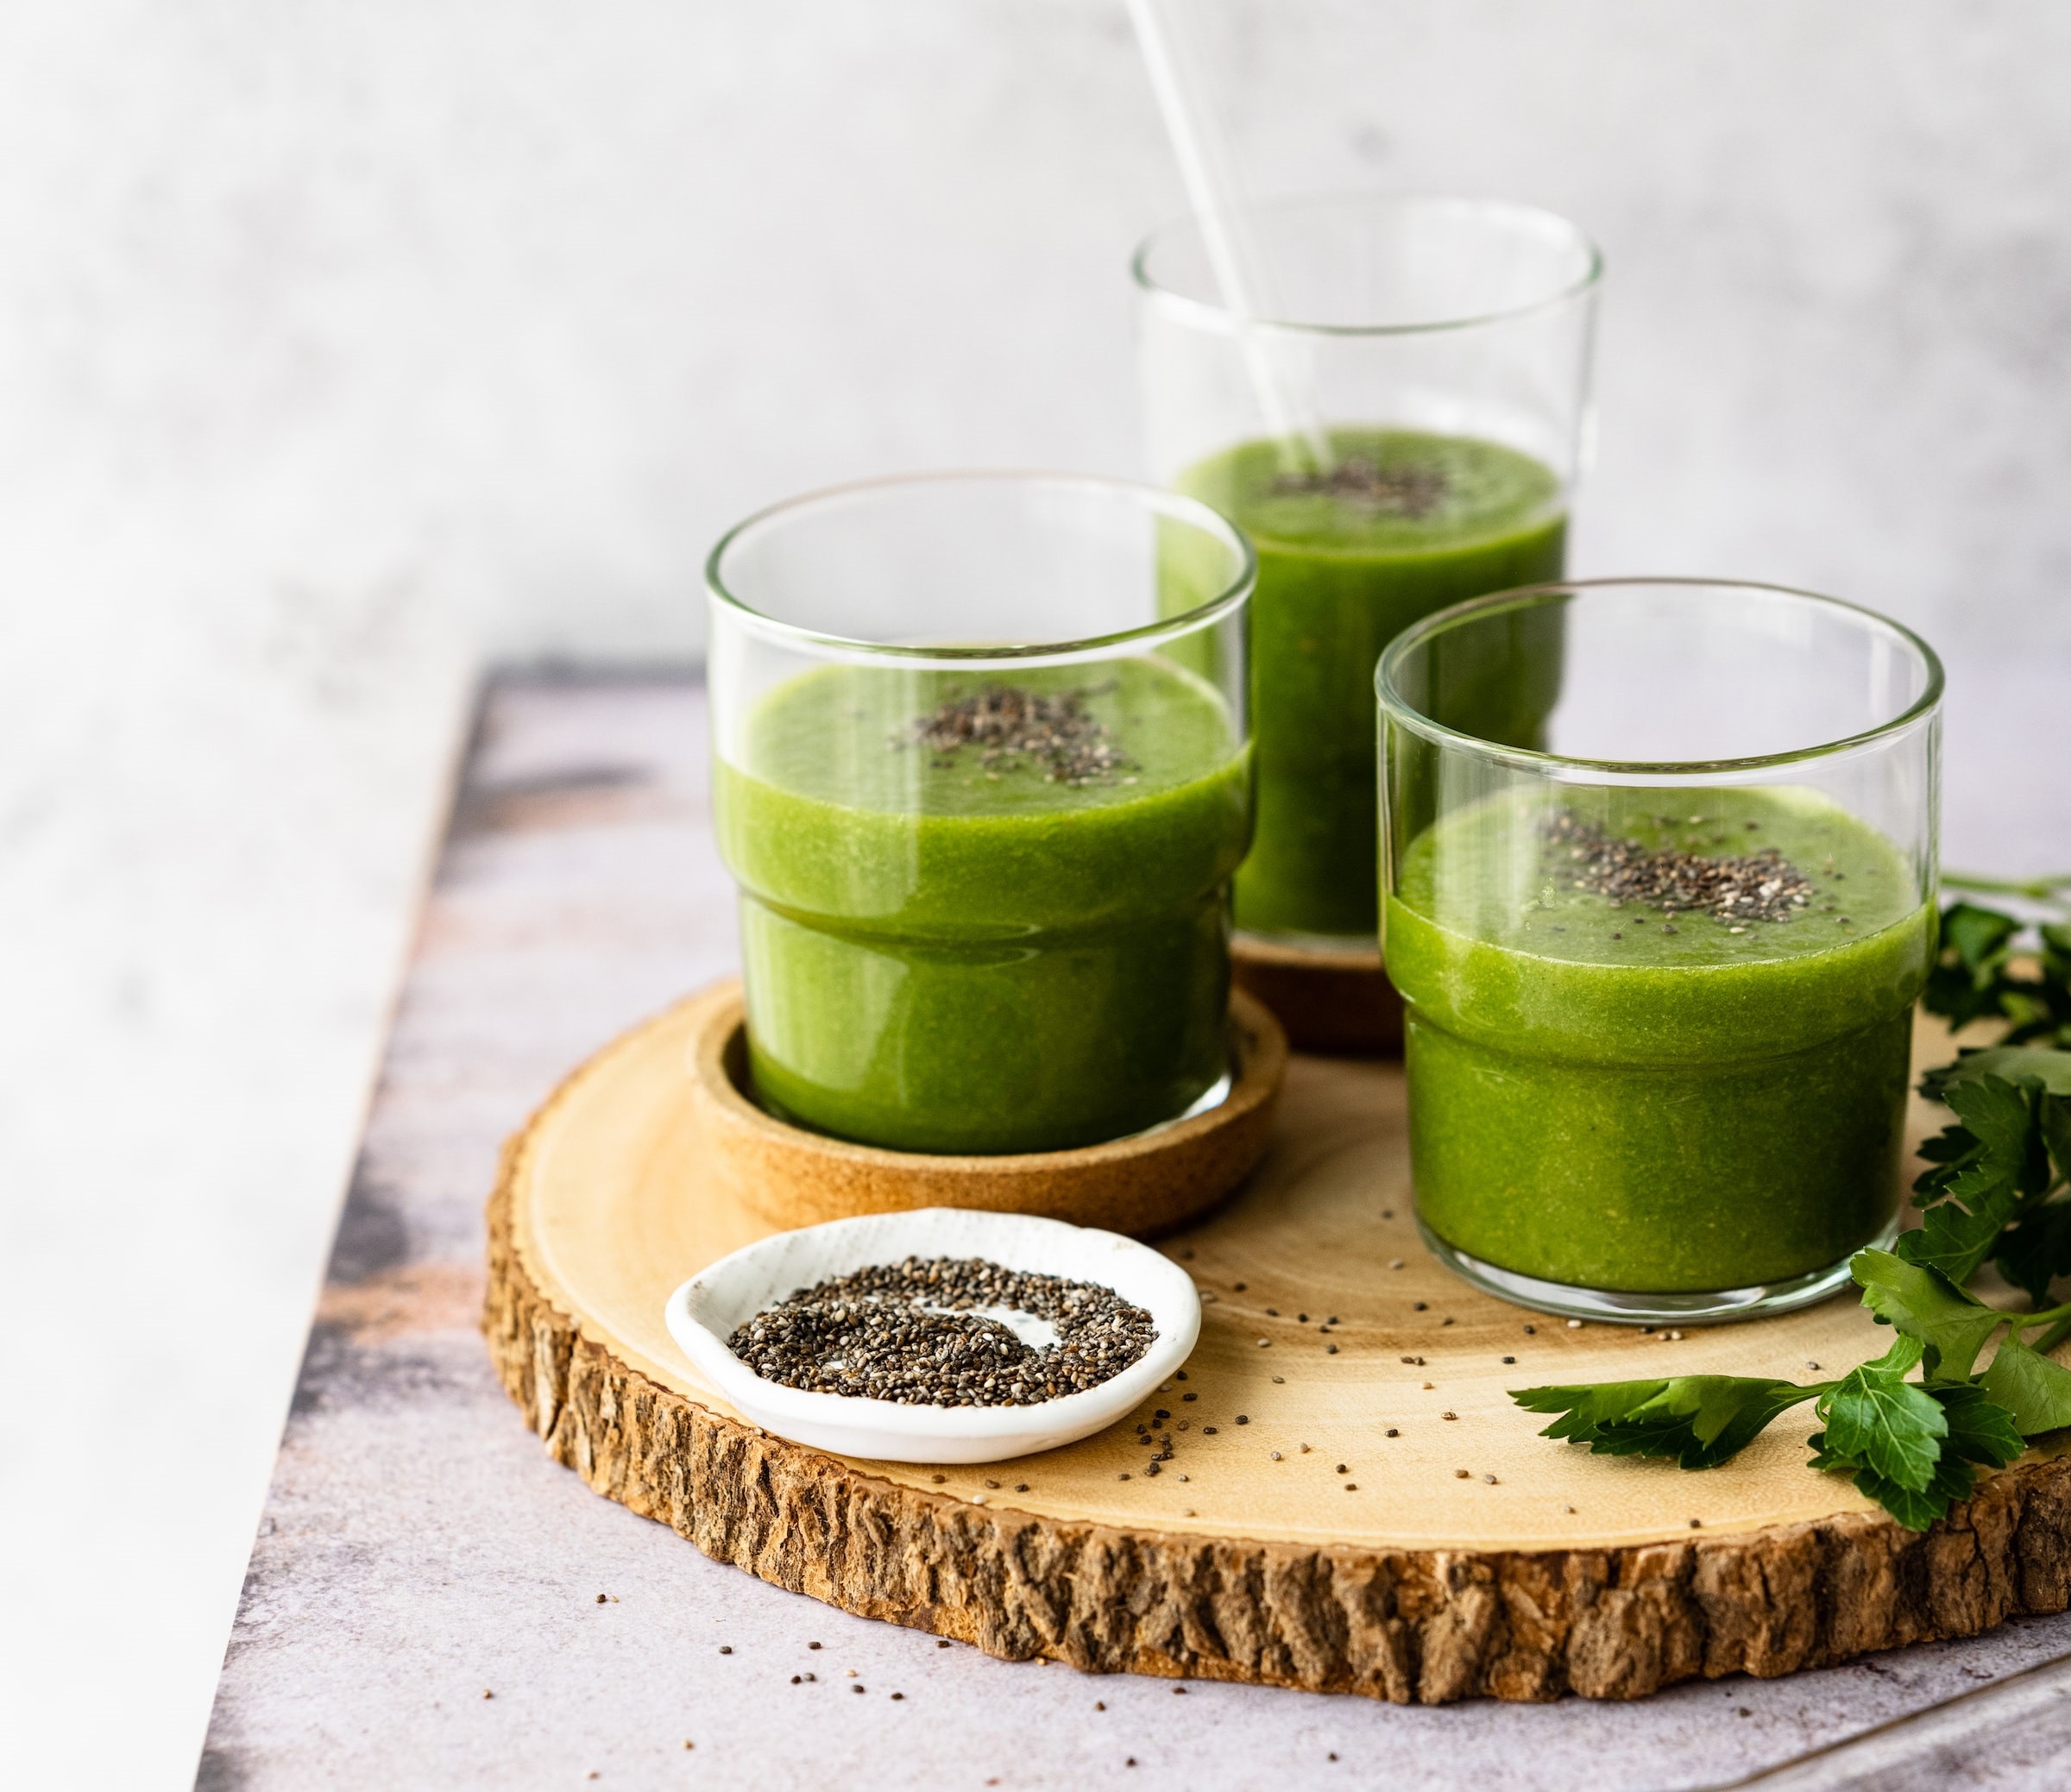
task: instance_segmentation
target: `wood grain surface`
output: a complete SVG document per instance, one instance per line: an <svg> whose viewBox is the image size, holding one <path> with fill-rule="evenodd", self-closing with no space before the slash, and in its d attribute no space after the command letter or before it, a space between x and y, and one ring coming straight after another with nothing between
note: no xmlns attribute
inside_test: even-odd
<svg viewBox="0 0 2071 1792"><path fill-rule="evenodd" d="M689 1044L732 990L724 985L637 1028L573 1075L512 1145L491 1207L488 1334L500 1379L554 1453L601 1492L668 1524L715 1557L845 1608L960 1638L1009 1657L1054 1657L1088 1668L1263 1682L1406 1701L1637 1696L1695 1675L1776 1675L1905 1643L1975 1633L2016 1613L2062 1611L2071 1600L2071 1452L2032 1451L1925 1536L1899 1528L1843 1481L1806 1468L1803 1422L1787 1419L1728 1467L1693 1476L1665 1463L1605 1459L1541 1440L1507 1388L1697 1370L1791 1377L1846 1370L1883 1348L1866 1313L1847 1298L1774 1319L1684 1332L1564 1324L1476 1293L1422 1250L1412 1219L1400 1066L1295 1058L1271 1153L1235 1199L1164 1245L1203 1289L1205 1330L1187 1371L1130 1421L1064 1450L979 1468L847 1462L791 1445L746 1425L683 1361L661 1324L666 1294L684 1276L772 1228L721 1174L686 1079Z"/></svg>

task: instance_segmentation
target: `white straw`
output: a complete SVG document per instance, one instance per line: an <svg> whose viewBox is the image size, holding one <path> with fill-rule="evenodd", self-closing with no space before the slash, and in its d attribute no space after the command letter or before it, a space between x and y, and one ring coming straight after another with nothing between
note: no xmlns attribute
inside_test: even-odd
<svg viewBox="0 0 2071 1792"><path fill-rule="evenodd" d="M1293 376L1257 321L1271 317L1266 268L1253 243L1230 156L1216 125L1188 34L1175 16L1185 0L1128 0L1129 10L1224 307L1232 316L1252 385L1271 433L1277 438L1305 448L1315 471L1328 472L1334 458L1313 393L1306 377Z"/></svg>

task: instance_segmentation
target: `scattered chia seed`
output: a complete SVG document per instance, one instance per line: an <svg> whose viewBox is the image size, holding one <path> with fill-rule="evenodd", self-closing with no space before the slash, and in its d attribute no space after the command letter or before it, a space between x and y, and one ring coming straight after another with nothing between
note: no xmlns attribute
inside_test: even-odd
<svg viewBox="0 0 2071 1792"><path fill-rule="evenodd" d="M1110 781L1136 766L1116 746L1107 726L1086 711L1086 700L1112 691L1113 685L1073 689L1054 695L993 682L973 695L947 698L931 714L916 719L904 736L892 735L894 748L919 745L930 751L938 767L952 767L963 747L977 748L980 769L993 777L1033 764L1046 781L1076 787Z"/></svg>
<svg viewBox="0 0 2071 1792"><path fill-rule="evenodd" d="M899 1264L872 1266L794 1292L737 1328L727 1344L742 1362L767 1380L809 1391L934 1406L1030 1405L1098 1386L1137 1361L1157 1336L1149 1314L1103 1286L1012 1270L981 1259L907 1259ZM973 1309L1011 1309L1050 1321L1057 1332L1055 1343L1038 1349L1026 1344L1010 1327Z"/></svg>
<svg viewBox="0 0 2071 1792"><path fill-rule="evenodd" d="M1773 846L1749 855L1710 857L1671 848L1650 851L1634 839L1617 838L1564 808L1552 817L1543 830L1549 856L1563 859L1574 889L1605 897L1615 908L1628 903L1660 909L1665 915L1703 911L1728 922L1789 921L1811 902L1812 882ZM1664 932L1677 931L1665 921Z"/></svg>
<svg viewBox="0 0 2071 1792"><path fill-rule="evenodd" d="M1272 488L1275 494L1330 496L1372 512L1415 519L1427 515L1445 500L1451 485L1445 471L1434 466L1413 464L1382 467L1365 457L1354 456L1339 462L1328 471L1287 474L1275 479Z"/></svg>

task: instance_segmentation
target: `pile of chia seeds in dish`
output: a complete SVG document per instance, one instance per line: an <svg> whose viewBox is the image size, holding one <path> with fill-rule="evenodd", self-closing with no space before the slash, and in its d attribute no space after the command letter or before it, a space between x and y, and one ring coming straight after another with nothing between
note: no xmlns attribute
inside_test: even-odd
<svg viewBox="0 0 2071 1792"><path fill-rule="evenodd" d="M1748 855L1709 857L1673 848L1648 849L1634 839L1615 838L1602 828L1564 809L1551 819L1545 830L1549 852L1560 859L1574 889L1606 897L1614 909L1628 903L1660 909L1664 914L1708 912L1728 923L1790 921L1810 904L1814 891L1810 880L1772 846Z"/></svg>
<svg viewBox="0 0 2071 1792"><path fill-rule="evenodd" d="M1054 695L994 682L971 695L947 699L932 713L915 720L905 736L893 735L894 745L920 745L932 751L939 766L953 766L960 750L975 747L982 770L993 777L1032 763L1047 781L1077 786L1109 780L1133 765L1115 743L1106 726L1086 709L1087 699L1113 690L1113 686L1070 690Z"/></svg>
<svg viewBox="0 0 2071 1792"><path fill-rule="evenodd" d="M1105 1286L1012 1270L983 1259L912 1259L867 1267L797 1291L740 1326L727 1342L733 1353L763 1379L808 1391L944 1407L1034 1405L1097 1386L1139 1361L1157 1335L1150 1315ZM1054 1345L1033 1349L1002 1322L975 1309L1015 1310L1050 1322L1057 1335Z"/></svg>
<svg viewBox="0 0 2071 1792"><path fill-rule="evenodd" d="M1413 519L1423 517L1438 508L1448 495L1450 482L1445 471L1433 466L1408 464L1384 468L1364 457L1349 456L1325 473L1311 472L1282 475L1273 483L1275 494L1328 495L1375 512Z"/></svg>

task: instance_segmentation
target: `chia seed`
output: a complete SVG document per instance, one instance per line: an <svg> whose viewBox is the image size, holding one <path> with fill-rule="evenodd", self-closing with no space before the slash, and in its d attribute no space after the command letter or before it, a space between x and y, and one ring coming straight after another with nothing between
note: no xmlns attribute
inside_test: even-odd
<svg viewBox="0 0 2071 1792"><path fill-rule="evenodd" d="M1814 891L1810 880L1773 846L1747 855L1708 856L1671 848L1650 850L1634 839L1619 839L1568 809L1552 816L1544 830L1548 855L1561 863L1574 889L1605 897L1615 909L1627 903L1660 909L1666 917L1680 912L1708 912L1727 922L1788 922L1810 904Z"/></svg>
<svg viewBox="0 0 2071 1792"><path fill-rule="evenodd" d="M976 748L980 769L992 777L1033 764L1046 781L1076 787L1112 781L1119 773L1137 769L1116 745L1107 726L1086 710L1087 699L1112 692L1114 685L1073 689L1054 695L994 682L971 695L952 697L911 724L906 736L892 735L894 747L917 745L929 750L938 768L954 767L962 749Z"/></svg>
<svg viewBox="0 0 2071 1792"><path fill-rule="evenodd" d="M1283 475L1274 481L1272 490L1280 494L1328 495L1375 512L1413 519L1424 518L1441 505L1449 494L1450 481L1445 471L1433 466L1412 464L1385 467L1357 455L1340 461L1328 471Z"/></svg>
<svg viewBox="0 0 2071 1792"><path fill-rule="evenodd" d="M1104 1286L1010 1269L982 1259L909 1259L897 1264L873 1266L793 1292L736 1329L728 1347L747 1367L766 1380L809 1391L936 1407L1031 1405L1101 1385L1140 1360L1157 1335L1149 1314ZM1049 1321L1056 1330L1054 1343L1032 1348L1004 1324L975 1309L1014 1310Z"/></svg>

